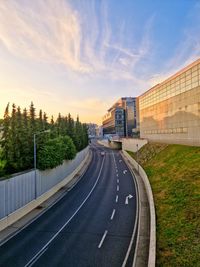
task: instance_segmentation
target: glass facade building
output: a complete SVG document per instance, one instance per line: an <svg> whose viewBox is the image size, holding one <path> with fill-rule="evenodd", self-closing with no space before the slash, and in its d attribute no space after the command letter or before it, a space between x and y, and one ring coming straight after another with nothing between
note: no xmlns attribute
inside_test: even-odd
<svg viewBox="0 0 200 267"><path fill-rule="evenodd" d="M121 137L128 136L133 136L138 130L139 119L138 98L130 97L122 97L109 109L107 114L103 117L103 132L104 134L108 134L117 135Z"/></svg>
<svg viewBox="0 0 200 267"><path fill-rule="evenodd" d="M199 59L163 82L153 87L149 90L139 97L140 119L140 136L149 140L171 143L195 145L200 145L200 59Z"/></svg>

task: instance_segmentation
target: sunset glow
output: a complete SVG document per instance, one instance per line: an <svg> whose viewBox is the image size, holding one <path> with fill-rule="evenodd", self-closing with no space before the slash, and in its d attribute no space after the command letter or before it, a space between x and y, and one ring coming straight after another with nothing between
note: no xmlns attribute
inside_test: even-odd
<svg viewBox="0 0 200 267"><path fill-rule="evenodd" d="M101 123L101 118L112 103L122 96L138 96L155 84L200 56L200 1L161 1L109 1L53 0L41 1L9 0L0 2L0 118L2 117L7 103L15 103L23 108L28 107L33 100L38 113L40 108L44 108L50 118L51 114L55 116L60 112L64 115L70 112L75 118L78 113L83 122L92 122Z"/></svg>

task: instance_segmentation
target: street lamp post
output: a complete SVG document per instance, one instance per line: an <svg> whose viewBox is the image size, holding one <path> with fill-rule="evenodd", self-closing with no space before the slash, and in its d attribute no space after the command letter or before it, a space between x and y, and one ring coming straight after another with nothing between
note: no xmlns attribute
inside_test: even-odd
<svg viewBox="0 0 200 267"><path fill-rule="evenodd" d="M137 150L137 155L136 153L137 160L138 170L138 174L139 172L139 161L138 163L139 159L139 155L138 148L138 144L136 144Z"/></svg>
<svg viewBox="0 0 200 267"><path fill-rule="evenodd" d="M37 168L36 170L37 166L36 167L37 163L37 153L36 140L36 136L43 133L50 132L50 130L45 130L40 132L34 133L33 137L34 145L34 164L35 180L35 200L37 197Z"/></svg>

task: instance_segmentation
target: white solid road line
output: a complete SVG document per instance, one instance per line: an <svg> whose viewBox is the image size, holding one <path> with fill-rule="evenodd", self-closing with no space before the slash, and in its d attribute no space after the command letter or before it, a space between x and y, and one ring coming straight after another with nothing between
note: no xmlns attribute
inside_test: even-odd
<svg viewBox="0 0 200 267"><path fill-rule="evenodd" d="M116 204L118 201L118 195L116 195Z"/></svg>
<svg viewBox="0 0 200 267"><path fill-rule="evenodd" d="M98 246L98 248L102 248L101 247L105 239L108 232L107 229L104 233L104 234Z"/></svg>
<svg viewBox="0 0 200 267"><path fill-rule="evenodd" d="M119 185L117 185L117 191L119 191Z"/></svg>
<svg viewBox="0 0 200 267"><path fill-rule="evenodd" d="M113 220L115 214L115 210L114 208L110 219L111 220Z"/></svg>
<svg viewBox="0 0 200 267"><path fill-rule="evenodd" d="M38 252L24 267L32 266L41 256L42 255L44 250L47 250L49 245L59 234L69 223L82 207L88 199L94 190L99 180L102 170L105 159L105 157L104 156L102 163L97 179L95 183L87 196L78 208L74 213L68 220L50 240L41 248Z"/></svg>

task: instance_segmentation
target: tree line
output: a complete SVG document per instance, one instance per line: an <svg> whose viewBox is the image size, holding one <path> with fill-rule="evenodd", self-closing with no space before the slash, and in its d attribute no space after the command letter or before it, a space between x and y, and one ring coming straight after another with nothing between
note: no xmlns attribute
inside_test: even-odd
<svg viewBox="0 0 200 267"><path fill-rule="evenodd" d="M75 122L70 113L66 116L62 116L60 113L55 121L53 115L48 122L48 115L40 109L37 117L36 110L32 102L28 110L25 107L22 111L20 107L13 104L11 112L9 103L6 107L3 120L0 121L1 130L0 151L0 176L13 173L33 168L34 166L34 134L37 146L37 168L44 170L44 169L53 168L61 164L65 160L73 159L78 151L80 151L88 145L87 125L80 122L78 115Z"/></svg>

